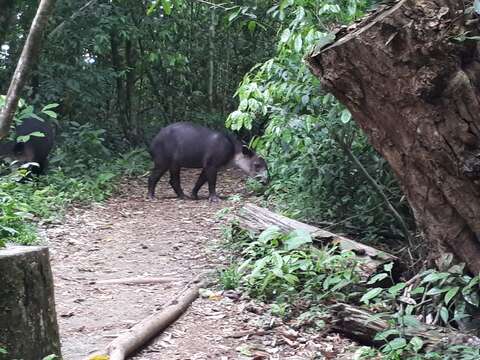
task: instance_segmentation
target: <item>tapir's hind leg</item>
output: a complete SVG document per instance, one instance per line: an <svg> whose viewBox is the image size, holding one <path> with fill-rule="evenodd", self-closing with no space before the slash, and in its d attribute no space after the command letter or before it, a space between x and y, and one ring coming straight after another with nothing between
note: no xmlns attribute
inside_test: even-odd
<svg viewBox="0 0 480 360"><path fill-rule="evenodd" d="M159 180L164 174L167 170L168 169L168 165L163 163L158 163L156 162L154 167L152 170L148 180L148 197L152 199L154 198L155 190L155 188Z"/></svg>
<svg viewBox="0 0 480 360"><path fill-rule="evenodd" d="M180 167L178 166L171 166L170 169L170 184L174 190L178 197L183 199L186 198L186 197L181 187L180 182Z"/></svg>
<svg viewBox="0 0 480 360"><path fill-rule="evenodd" d="M198 200L198 192L203 185L204 185L207 180L206 171L207 170L203 169L192 191L192 197L194 200Z"/></svg>

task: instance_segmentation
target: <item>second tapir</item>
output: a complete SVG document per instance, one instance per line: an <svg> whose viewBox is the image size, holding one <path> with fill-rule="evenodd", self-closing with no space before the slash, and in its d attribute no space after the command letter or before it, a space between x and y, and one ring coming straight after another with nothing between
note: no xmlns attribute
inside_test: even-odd
<svg viewBox="0 0 480 360"><path fill-rule="evenodd" d="M0 159L8 160L8 162L16 161L18 165L27 164L30 172L37 175L43 173L48 163L48 156L53 146L55 134L54 127L48 121L30 117L22 120L15 128L15 141L0 142ZM27 137L27 139L20 139L23 138Z"/></svg>
<svg viewBox="0 0 480 360"><path fill-rule="evenodd" d="M198 199L198 191L208 181L209 193L209 200L215 203L219 199L216 193L216 185L217 173L219 169L231 163L241 169L250 176L259 179L263 184L268 181L267 163L263 159L232 136L187 122L177 122L162 129L153 140L150 147L150 153L154 162L154 167L148 181L148 196L154 199L155 187L162 175L168 170L170 171L170 183L178 197L182 198L186 197L180 185L180 168L199 168L203 169L191 193L193 199Z"/></svg>

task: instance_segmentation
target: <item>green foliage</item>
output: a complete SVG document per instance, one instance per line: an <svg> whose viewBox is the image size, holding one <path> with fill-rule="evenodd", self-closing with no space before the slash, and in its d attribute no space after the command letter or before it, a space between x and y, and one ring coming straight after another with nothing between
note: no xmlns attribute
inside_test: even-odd
<svg viewBox="0 0 480 360"><path fill-rule="evenodd" d="M220 283L221 287L225 290L233 290L238 288L240 284L241 276L240 272L238 271L238 267L236 264L232 264L232 265L220 271L219 276Z"/></svg>
<svg viewBox="0 0 480 360"><path fill-rule="evenodd" d="M447 326L455 325L476 313L480 312L480 300L479 296L480 286L480 276L473 277L464 273L464 264L458 264L452 265L452 254L446 254L440 263L440 270L429 269L418 274L409 283L403 282L398 283L386 289L377 287L370 290L360 300L366 304L373 302L392 309L397 308L401 309L395 316L397 326L410 326L420 320L429 323ZM368 284L373 284L385 278L391 278L391 267L386 267L386 272L378 274L370 280ZM400 303L407 304L404 309Z"/></svg>
<svg viewBox="0 0 480 360"><path fill-rule="evenodd" d="M36 240L35 222L40 220L45 221L50 221L58 217L69 204L83 202L101 201L107 198L116 188L122 175L130 176L144 174L149 166L149 160L147 152L141 148L119 155L115 155L105 145L104 130L95 128L89 123L83 125L73 122L65 126L66 131L59 138L60 144L56 149L51 159L49 170L46 175L32 181L17 182L25 175L25 170L21 169L6 176L0 177L0 237L3 242L14 242L24 244L30 244Z"/></svg>
<svg viewBox="0 0 480 360"><path fill-rule="evenodd" d="M239 249L243 262L235 269L235 273L242 274L241 283L251 295L258 298L275 302L272 310L278 314L287 314L291 303L299 299L315 302L329 299L346 300L348 292L359 280L358 275L355 270L355 258L353 253L347 252L339 253L335 247L329 247L321 249L312 246L312 239L308 233L299 230L286 234L282 234L277 227L271 227L264 231L255 239L242 233L242 238L235 237L235 241Z"/></svg>
<svg viewBox="0 0 480 360"><path fill-rule="evenodd" d="M313 222L320 220L332 223L331 228L359 234L370 241L377 237L404 238L403 234L396 221L386 207L382 198L373 190L371 185L354 165L345 150L345 145L349 148L384 191L391 202L413 228L412 216L399 188L387 164L372 148L351 119L351 114L330 95L322 92L318 79L309 71L302 58L316 46L321 47L335 39L327 29L332 22L348 23L358 18L369 5L366 1L333 2L315 0L305 1L288 0L269 8L268 14L280 24L277 40L277 51L273 58L254 67L244 78L237 91L239 107L229 115L225 125L234 130L247 129L264 134L251 142L267 158L271 180L266 196L276 204L280 210L290 216Z"/></svg>
<svg viewBox="0 0 480 360"><path fill-rule="evenodd" d="M480 358L480 351L477 347L462 345L453 345L441 350L433 351L426 353L419 352L422 342L419 338L413 337L410 342L398 340L393 343L389 346L385 346L381 351L368 347L362 347L355 353L354 360L368 359L397 360L476 360Z"/></svg>

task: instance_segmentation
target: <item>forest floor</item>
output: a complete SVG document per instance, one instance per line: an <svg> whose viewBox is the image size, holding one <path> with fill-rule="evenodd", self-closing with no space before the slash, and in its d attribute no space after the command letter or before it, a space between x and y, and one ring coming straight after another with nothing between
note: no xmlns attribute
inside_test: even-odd
<svg viewBox="0 0 480 360"><path fill-rule="evenodd" d="M117 336L166 304L198 274L227 264L228 255L222 248L222 221L215 216L218 210L234 204L227 199L216 204L208 203L205 187L199 201L177 200L168 184L168 176L163 176L157 187L157 201L146 200L146 178L125 180L119 192L104 204L71 208L62 223L45 227L43 231L50 247L55 286L56 306L61 336L64 360L86 359L89 354L103 349ZM181 318L134 357L135 360L240 359L352 359L353 343L337 335L315 331L300 331L291 324L269 315L268 307L232 291L224 293L212 286L208 296L198 298ZM245 192L242 176L236 170L227 170L220 175L217 188L220 195L227 196ZM116 279L128 277L171 277L179 280L167 283L135 285L109 284L96 284L99 280ZM182 183L185 190L192 188L199 172L192 170L182 172Z"/></svg>

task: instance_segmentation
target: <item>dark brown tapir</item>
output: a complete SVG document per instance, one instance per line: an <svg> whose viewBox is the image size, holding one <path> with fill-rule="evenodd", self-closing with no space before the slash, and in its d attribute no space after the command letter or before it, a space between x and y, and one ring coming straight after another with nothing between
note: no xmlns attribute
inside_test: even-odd
<svg viewBox="0 0 480 360"><path fill-rule="evenodd" d="M148 196L154 199L155 187L162 175L168 170L170 171L170 184L179 198L186 197L180 185L180 168L199 168L203 169L191 193L192 199L198 199L198 191L207 181L209 188L209 201L214 202L219 200L216 191L216 185L217 173L220 168L233 164L249 175L265 184L268 180L267 164L264 159L248 148L231 135L209 129L205 127L186 122L178 122L161 129L152 141L149 149L154 162L154 167L148 181Z"/></svg>
<svg viewBox="0 0 480 360"><path fill-rule="evenodd" d="M54 144L55 130L51 123L45 120L30 117L22 120L15 128L15 141L4 141L0 142L0 159L10 162L15 162L19 165L25 164L29 169L32 174L38 175L43 174L48 164L48 156ZM21 139L21 137L28 137L28 139Z"/></svg>

